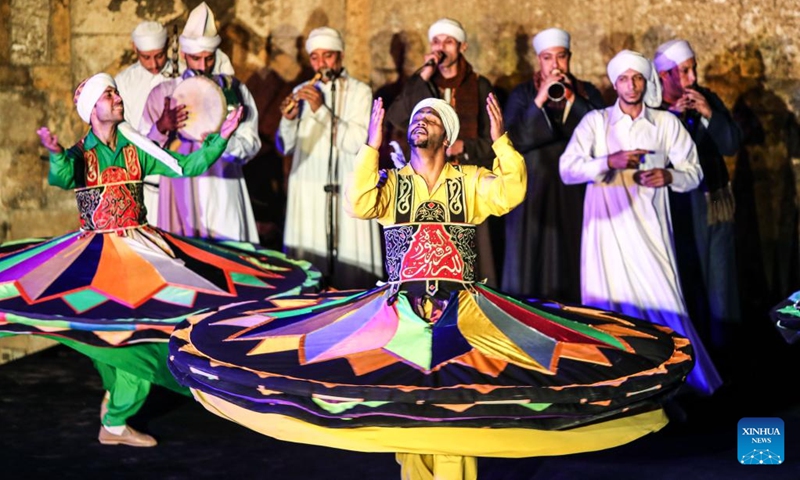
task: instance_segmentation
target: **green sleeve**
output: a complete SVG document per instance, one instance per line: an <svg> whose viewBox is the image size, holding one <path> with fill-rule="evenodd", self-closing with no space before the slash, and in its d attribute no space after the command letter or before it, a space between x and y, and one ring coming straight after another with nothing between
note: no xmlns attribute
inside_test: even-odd
<svg viewBox="0 0 800 480"><path fill-rule="evenodd" d="M74 172L75 164L75 160L80 153L78 147L74 146L68 150L55 154L51 152L49 156L49 165L48 181L50 185L66 189L70 189L75 188L75 177Z"/></svg>
<svg viewBox="0 0 800 480"><path fill-rule="evenodd" d="M139 149L140 155L144 156L151 165L151 168L145 168L146 174L154 174L163 175L168 177L195 176L202 174L215 163L224 152L229 140L223 138L217 133L212 133L207 136L201 148L188 155L184 155L169 151L165 151L171 156L176 159L183 171L182 175L177 173L173 169Z"/></svg>

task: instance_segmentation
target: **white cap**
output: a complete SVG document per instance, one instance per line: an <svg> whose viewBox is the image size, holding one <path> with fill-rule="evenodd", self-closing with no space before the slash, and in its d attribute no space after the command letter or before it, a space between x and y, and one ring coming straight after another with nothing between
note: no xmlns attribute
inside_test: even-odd
<svg viewBox="0 0 800 480"><path fill-rule="evenodd" d="M168 34L166 29L161 23L152 21L144 21L137 25L131 36L136 49L140 51L148 51L161 50L166 46Z"/></svg>
<svg viewBox="0 0 800 480"><path fill-rule="evenodd" d="M206 51L211 52L215 51L221 42L221 38L217 33L214 14L204 1L191 11L181 36L179 38L182 51L187 54L195 54Z"/></svg>
<svg viewBox="0 0 800 480"><path fill-rule="evenodd" d="M73 100L77 108L78 113L80 117L85 123L90 124L91 114L97 102L108 87L116 88L116 84L112 76L106 73L98 73L82 82L76 89Z"/></svg>
<svg viewBox="0 0 800 480"><path fill-rule="evenodd" d="M338 31L329 27L319 27L310 32L306 41L305 46L307 53L311 54L314 50L321 49L325 50L343 52L344 46L342 38Z"/></svg>
<svg viewBox="0 0 800 480"><path fill-rule="evenodd" d="M613 86L619 76L627 70L631 69L642 74L647 81L645 95L643 100L646 105L653 108L660 106L662 101L661 84L655 69L647 58L637 52L626 50L622 50L612 58L607 67L607 72Z"/></svg>
<svg viewBox="0 0 800 480"><path fill-rule="evenodd" d="M680 39L674 39L662 44L657 48L654 59L654 64L658 72L670 70L687 60L696 56L690 45L687 41Z"/></svg>
<svg viewBox="0 0 800 480"><path fill-rule="evenodd" d="M444 34L454 38L460 43L464 43L466 40L466 33L461 24L455 20L447 18L442 18L430 26L428 33L428 38L431 42L436 35Z"/></svg>
<svg viewBox="0 0 800 480"><path fill-rule="evenodd" d="M460 121L455 111L451 105L445 101L437 98L430 97L422 100L416 104L413 110L409 122L410 126L413 122L414 116L421 108L429 107L436 111L442 121L445 132L449 145L454 143L458 136L460 128Z"/></svg>
<svg viewBox="0 0 800 480"><path fill-rule="evenodd" d="M558 28L550 28L540 32L532 38L532 45L537 55L547 49L555 47L563 47L569 50L570 48L570 36L568 32Z"/></svg>

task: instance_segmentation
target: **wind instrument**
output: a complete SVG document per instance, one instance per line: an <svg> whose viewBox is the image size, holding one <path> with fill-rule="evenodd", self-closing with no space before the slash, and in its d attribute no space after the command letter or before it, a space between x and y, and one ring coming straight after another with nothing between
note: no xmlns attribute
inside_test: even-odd
<svg viewBox="0 0 800 480"><path fill-rule="evenodd" d="M294 93L289 97L289 100L282 110L282 114L287 114L295 108L298 104L300 100ZM329 76L326 69L320 69L308 83L312 85L321 80L325 76Z"/></svg>

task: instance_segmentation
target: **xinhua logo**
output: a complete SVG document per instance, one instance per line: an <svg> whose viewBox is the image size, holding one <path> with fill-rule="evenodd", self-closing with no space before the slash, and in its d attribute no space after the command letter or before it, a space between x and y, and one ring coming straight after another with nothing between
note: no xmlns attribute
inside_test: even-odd
<svg viewBox="0 0 800 480"><path fill-rule="evenodd" d="M742 418L738 424L738 462L743 465L779 465L785 461L784 452L784 439L785 433L783 420L779 418Z"/></svg>

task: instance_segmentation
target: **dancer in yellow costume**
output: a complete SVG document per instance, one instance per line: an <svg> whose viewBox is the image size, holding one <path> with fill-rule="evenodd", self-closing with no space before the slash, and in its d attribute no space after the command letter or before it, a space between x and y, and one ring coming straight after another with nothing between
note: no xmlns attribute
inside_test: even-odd
<svg viewBox="0 0 800 480"><path fill-rule="evenodd" d="M346 198L349 211L357 217L378 219L385 227L388 282L374 289L309 308L273 307L255 301L189 319L176 329L170 340L170 370L209 411L277 439L359 451L396 453L403 479L477 479L477 456L519 457L587 452L624 444L663 427L667 420L658 404L681 384L692 363L690 344L666 328L596 309L512 298L482 285L475 276L475 226L490 215L504 215L525 197L526 164L504 134L501 111L493 95L487 102L496 157L492 169L446 164L444 150L458 135L458 119L451 106L438 99L425 99L416 106L407 132L412 151L408 166L382 173L377 166L384 111L380 98L374 102L368 145L362 148Z"/></svg>

